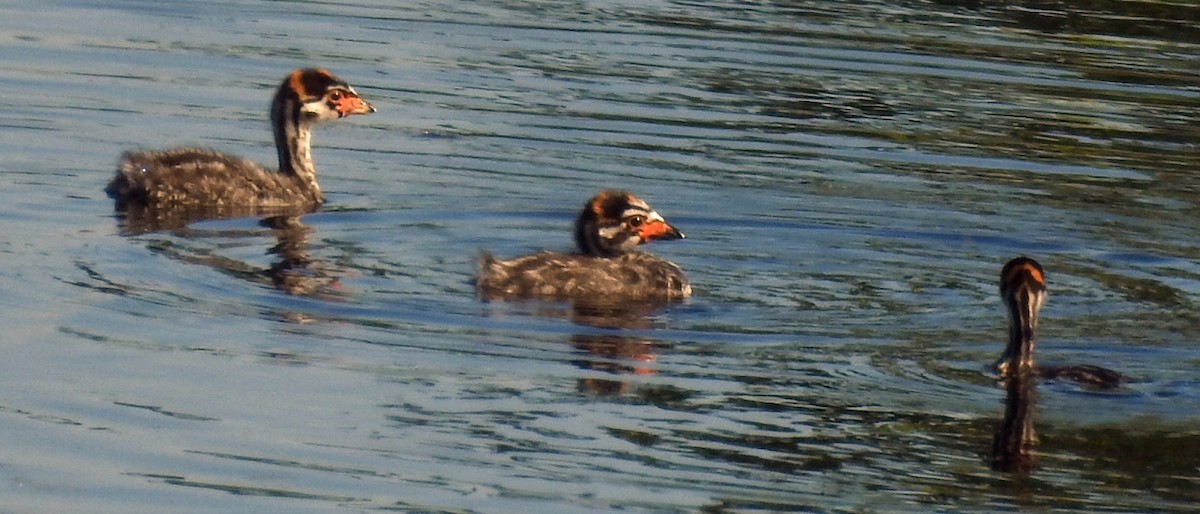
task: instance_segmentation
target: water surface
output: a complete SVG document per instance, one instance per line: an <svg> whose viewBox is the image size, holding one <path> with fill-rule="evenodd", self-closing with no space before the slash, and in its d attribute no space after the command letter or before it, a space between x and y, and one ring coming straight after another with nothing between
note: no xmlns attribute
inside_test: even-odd
<svg viewBox="0 0 1200 514"><path fill-rule="evenodd" d="M0 156L0 278L5 285L0 383L0 506L12 512L386 512L1121 511L1191 512L1200 498L1199 316L1200 250L1195 242L1200 160L1200 11L1189 5L1071 1L1032 7L986 2L412 2L62 2L0 7ZM101 192L122 149L197 143L268 162L274 155L265 111L272 89L290 69L325 66L355 86L380 112L320 128L314 145L328 207L300 218L208 220L181 229L130 233ZM633 190L689 235L651 248L689 272L696 297L668 308L602 320L564 305L481 303L469 282L479 249L503 256L570 247L570 220L589 195L609 186ZM1001 264L1022 253L1040 260L1050 279L1038 356L1046 362L1105 365L1137 379L1119 391L1101 392L1063 383L1036 385L1034 464L1022 472L993 471L990 451L1007 395L987 366L999 355L1006 330L995 284Z"/></svg>

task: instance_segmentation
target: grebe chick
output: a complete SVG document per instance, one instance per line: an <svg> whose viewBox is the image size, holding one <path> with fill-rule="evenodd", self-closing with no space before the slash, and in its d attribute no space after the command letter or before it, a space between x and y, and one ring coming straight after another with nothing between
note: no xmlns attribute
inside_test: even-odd
<svg viewBox="0 0 1200 514"><path fill-rule="evenodd" d="M104 190L114 200L116 210L125 211L132 206L154 209L235 208L264 208L298 206L316 207L324 202L324 196L318 184L310 147L311 131L315 124L352 115L373 113L375 109L360 97L350 85L323 69L300 69L289 74L278 87L269 110L279 159L279 170L271 170L243 158L200 148L177 148L160 151L127 151L122 155L116 175Z"/></svg>
<svg viewBox="0 0 1200 514"><path fill-rule="evenodd" d="M476 285L480 297L488 300L526 298L571 299L604 304L643 300L675 300L690 296L691 288L682 270L673 263L637 250L636 246L655 240L683 239L684 234L668 223L644 201L627 192L610 190L601 192L587 202L575 221L574 235L579 253L566 253L546 251L509 260L498 260L485 251L480 259Z"/></svg>
<svg viewBox="0 0 1200 514"><path fill-rule="evenodd" d="M1025 257L1019 257L1009 261L1002 269L1000 277L1000 293L1007 308L1010 323L1008 343L1002 356L995 366L1000 375L1005 378L1033 375L1049 380L1062 379L1100 388L1114 388L1129 379L1122 374L1102 367L1087 365L1040 367L1035 366L1034 351L1038 316L1047 295L1044 270L1035 260Z"/></svg>

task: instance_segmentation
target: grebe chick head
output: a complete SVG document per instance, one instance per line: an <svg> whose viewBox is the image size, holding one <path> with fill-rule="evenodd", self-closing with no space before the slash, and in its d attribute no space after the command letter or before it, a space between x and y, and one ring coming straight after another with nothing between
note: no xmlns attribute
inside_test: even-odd
<svg viewBox="0 0 1200 514"><path fill-rule="evenodd" d="M575 222L575 240L580 251L587 256L612 257L633 251L637 246L655 240L683 239L685 235L669 223L645 202L632 194L623 191L610 190L601 192L588 201Z"/></svg>
<svg viewBox="0 0 1200 514"><path fill-rule="evenodd" d="M295 112L296 117L292 122L298 124L308 121L324 121L336 119L355 114L367 114L375 112L375 108L362 99L350 85L324 69L309 68L296 70L286 77L277 91L273 104L272 116L274 120L278 116Z"/></svg>
<svg viewBox="0 0 1200 514"><path fill-rule="evenodd" d="M350 85L324 69L310 68L295 70L287 76L280 85L272 102L271 118L279 159L279 172L298 176L311 188L319 194L310 147L312 126L319 122L339 119L350 115L374 113L375 109L360 97Z"/></svg>
<svg viewBox="0 0 1200 514"><path fill-rule="evenodd" d="M1034 349L1038 316L1047 295L1047 290L1043 268L1035 260L1025 257L1019 257L1009 261L1003 268L1000 275L1000 292L1008 311L1009 319L1009 340L1004 353L996 366L1002 376L1010 376L1016 373L1034 371Z"/></svg>

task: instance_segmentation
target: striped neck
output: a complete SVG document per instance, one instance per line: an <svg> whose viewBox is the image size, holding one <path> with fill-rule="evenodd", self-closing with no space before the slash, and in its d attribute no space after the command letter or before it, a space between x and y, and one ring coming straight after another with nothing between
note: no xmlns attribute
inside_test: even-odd
<svg viewBox="0 0 1200 514"><path fill-rule="evenodd" d="M323 201L323 195L316 178L316 170L311 151L311 130L314 122L307 119L302 111L302 103L295 91L282 86L272 102L271 118L278 155L280 173L294 177L305 191L318 202Z"/></svg>
<svg viewBox="0 0 1200 514"><path fill-rule="evenodd" d="M612 257L623 253L620 249L614 248L602 241L600 233L601 228L599 222L596 218L586 215L586 211L576 220L575 231L575 240L580 252L586 255L598 257Z"/></svg>
<svg viewBox="0 0 1200 514"><path fill-rule="evenodd" d="M1022 288L1015 292L1016 298L1008 302L1008 307L1010 319L1009 336L1004 358L1008 363L1008 369L1012 371L1021 370L1025 371L1032 370L1035 364L1034 352L1038 310L1040 308L1041 296L1027 288Z"/></svg>
<svg viewBox="0 0 1200 514"><path fill-rule="evenodd" d="M1022 373L1034 370L1034 351L1038 316L1047 295L1044 272L1039 264L1029 258L1018 258L1009 262L1001 272L1001 294L1008 311L1009 323L1009 332L1008 343L1000 364L1001 370L1007 375L1014 373Z"/></svg>

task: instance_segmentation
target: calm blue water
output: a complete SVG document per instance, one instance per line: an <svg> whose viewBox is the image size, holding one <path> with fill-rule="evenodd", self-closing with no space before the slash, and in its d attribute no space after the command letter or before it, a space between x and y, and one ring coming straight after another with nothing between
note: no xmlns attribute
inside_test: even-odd
<svg viewBox="0 0 1200 514"><path fill-rule="evenodd" d="M1077 1L1034 7L983 2L425 2L48 2L0 7L0 323L0 512L927 512L931 511L1192 512L1200 501L1199 258L1196 215L1200 199L1200 11L1190 5ZM181 229L127 235L102 190L122 149L195 143L267 162L275 158L265 112L274 86L292 68L325 66L354 85L380 112L320 128L314 150L329 205L292 225L274 228L253 218L197 222ZM696 290L689 303L618 319L597 319L553 303L486 304L474 299L470 278L481 248L503 256L570 247L570 221L587 197L609 186L634 191L690 236L649 248L686 269ZM1006 324L995 286L1003 261L1023 253L1042 261L1050 283L1038 356L1045 362L1108 365L1137 379L1114 393L1060 383L1040 385L1035 393L1036 464L1027 474L993 471L990 453L1005 394L988 368L1002 349Z"/></svg>

